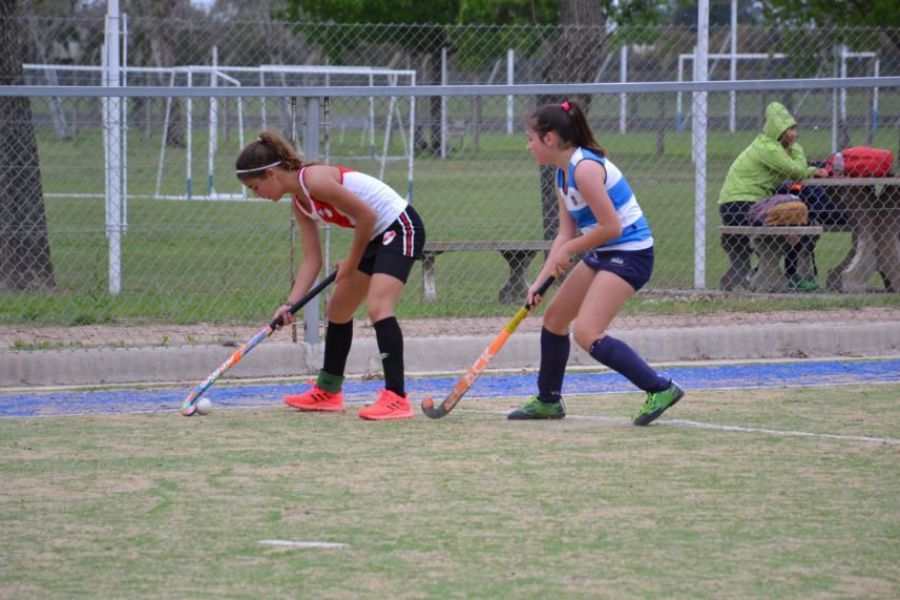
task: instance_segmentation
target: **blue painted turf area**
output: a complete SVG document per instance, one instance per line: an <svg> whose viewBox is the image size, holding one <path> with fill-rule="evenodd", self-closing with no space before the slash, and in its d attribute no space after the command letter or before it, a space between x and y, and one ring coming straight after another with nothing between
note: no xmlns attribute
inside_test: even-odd
<svg viewBox="0 0 900 600"><path fill-rule="evenodd" d="M812 386L900 382L900 360L862 360L858 361L814 361L685 367L661 369L661 373L673 378L686 390ZM122 389L85 391L0 393L0 417L21 417L170 411L178 409L191 388L169 388L165 389ZM219 383L204 394L220 407L254 407L281 406L281 396L307 389L303 383L248 385ZM536 373L511 375L483 375L466 395L470 398L523 397L536 393ZM597 394L637 391L626 379L616 373L608 372L589 373L575 372L566 375L564 394ZM407 386L416 403L425 396L442 399L456 383L458 377L416 377L408 379ZM372 402L383 383L379 381L363 381L347 380L345 384L345 400L351 403Z"/></svg>

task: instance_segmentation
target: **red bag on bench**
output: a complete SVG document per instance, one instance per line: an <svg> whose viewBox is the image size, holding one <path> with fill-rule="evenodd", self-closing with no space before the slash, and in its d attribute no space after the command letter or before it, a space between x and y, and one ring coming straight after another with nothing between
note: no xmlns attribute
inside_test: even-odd
<svg viewBox="0 0 900 600"><path fill-rule="evenodd" d="M886 149L867 147L848 147L841 151L844 165L842 173L835 173L834 166L834 153L830 156L826 163L825 167L830 175L850 177L883 177L888 176L892 173L894 158L893 153Z"/></svg>

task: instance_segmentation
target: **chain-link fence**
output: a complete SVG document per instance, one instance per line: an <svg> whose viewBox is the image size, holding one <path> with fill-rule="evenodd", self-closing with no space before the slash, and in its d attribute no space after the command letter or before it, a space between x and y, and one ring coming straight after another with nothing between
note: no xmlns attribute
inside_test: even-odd
<svg viewBox="0 0 900 600"><path fill-rule="evenodd" d="M795 117L806 160L827 161L835 149L861 145L898 150L900 52L889 30L836 31L741 28L733 55L729 29L710 32L710 80L738 80L704 88L647 83L691 81L693 33L688 27L645 30L541 27L487 27L196 22L123 19L121 83L133 88L164 85L193 90L180 93L80 92L74 88L1 95L0 224L2 231L0 318L6 322L94 323L109 320L257 322L284 299L300 257L288 205L251 199L233 176L233 162L240 148L265 127L282 132L310 157L377 175L411 200L426 221L429 253L414 273L399 309L408 317L505 315L539 268L558 222L551 172L536 165L525 150L524 119L538 105L571 97L583 103L599 140L628 179L653 229L657 259L648 293L664 294L688 290L825 291L897 290L900 285L897 188L891 180L834 179L801 191L778 187L799 177L778 174L770 191L757 197L719 195L733 162L766 128L768 105L777 100ZM29 20L16 25L27 32L21 76L9 75L3 83L66 86L104 85L103 21ZM799 195L807 217L762 218L754 231L748 210L721 209L720 203L743 209L776 192ZM345 230L326 230L323 236L329 263L342 257L350 238ZM875 76L882 80L814 87L792 79ZM784 79L783 85L740 85L739 80ZM703 125L705 151L695 156L697 122ZM611 81L631 83L577 89L570 84ZM497 86L466 91L459 84ZM13 64L0 73L18 73Z"/></svg>

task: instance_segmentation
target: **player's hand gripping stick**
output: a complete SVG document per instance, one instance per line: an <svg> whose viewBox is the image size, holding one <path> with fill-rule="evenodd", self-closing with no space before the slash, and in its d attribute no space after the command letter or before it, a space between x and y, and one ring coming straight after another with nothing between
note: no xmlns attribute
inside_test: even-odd
<svg viewBox="0 0 900 600"><path fill-rule="evenodd" d="M196 411L196 403L200 396L219 379L222 375L236 364L257 345L269 336L283 324L283 312L268 325L242 346L235 352L200 384L191 392L182 404L182 413L186 416L192 416ZM290 306L289 311L292 315L314 298L331 283L335 280L337 273L336 271L329 275L321 282L313 288L302 298Z"/></svg>

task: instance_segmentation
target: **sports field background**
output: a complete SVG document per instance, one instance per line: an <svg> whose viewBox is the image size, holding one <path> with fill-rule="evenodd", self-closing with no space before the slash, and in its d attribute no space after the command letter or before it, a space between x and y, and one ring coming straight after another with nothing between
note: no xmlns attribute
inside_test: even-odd
<svg viewBox="0 0 900 600"><path fill-rule="evenodd" d="M292 233L288 203L181 201L130 199L122 260L123 288L119 295L108 295L108 243L103 226L104 200L52 196L56 193L88 194L102 180L103 158L89 149L100 146L100 137L83 134L76 140L60 142L46 136L39 141L43 160L48 166L46 210L57 289L47 293L4 293L0 298L0 321L10 324L71 325L149 323L254 323L282 301L301 256L291 252ZM482 134L482 153L445 160L420 157L416 159L414 204L427 223L429 241L542 239L538 168L526 153L522 135ZM693 289L693 166L689 158L690 134L670 133L665 157L654 154L655 134L600 132L601 138L628 176L654 229L657 261L648 291L663 294ZM496 299L509 269L498 252L459 252L438 257L436 271L438 295L436 302L423 302L420 268L415 268L398 310L409 317L433 318L505 315L511 308ZM709 189L706 222L707 282L713 288L727 264L719 245L716 194L731 160L757 133L751 131L740 134L714 133L710 135ZM157 140L132 145L128 187L132 194L153 193L156 153ZM843 259L850 246L850 232L823 235L816 251L821 276ZM808 296L800 300L805 307L897 305L897 294L863 297ZM183 152L170 151L164 193L176 193L183 188ZM811 156L827 155L828 132L803 132L802 140ZM238 149L235 137L221 142L217 163L218 173L228 173ZM335 230L328 232L330 261L341 258L350 239L348 232ZM385 179L397 189L405 189L406 169L394 163ZM798 298L758 299L769 309L786 308ZM366 172L378 172L378 162L356 159L348 164ZM874 142L888 147L896 141L894 133L882 128ZM239 193L236 181L224 180L221 192ZM196 170L203 173L205 156L195 153ZM534 277L543 260L537 256L529 271ZM731 298L722 304L725 310L743 300ZM635 311L644 310L639 297L630 303ZM873 275L872 290L882 283Z"/></svg>
<svg viewBox="0 0 900 600"><path fill-rule="evenodd" d="M709 92L705 109L689 91L667 92L661 85L691 78L689 54L696 44L696 30L689 26L597 28L532 25L402 25L363 23L290 23L268 19L245 22L216 11L216 18L174 19L130 15L123 27L127 31L126 84L132 88L172 84L178 90L216 85L201 97L98 98L79 95L78 86L101 85L98 61L105 22L95 13L57 15L51 6L20 17L35 42L26 47L25 83L43 86L59 83L66 96L27 98L39 153L42 189L30 191L44 202L55 287L39 291L5 291L0 297L0 323L22 325L256 323L284 299L299 258L287 203L200 199L213 193L238 197L242 192L231 172L238 149L264 128L277 130L325 161L380 175L423 212L430 241L539 240L553 236L543 221L539 170L524 148L523 121L537 105L570 96L572 82L630 82L647 87L580 96L599 140L634 188L655 235L657 265L647 290L684 310L684 295L715 293L727 260L719 246L717 196L729 164L762 129L765 106L772 101L784 102L797 118L807 158L823 160L839 147L858 144L897 150L898 91L892 86L843 89L786 89L783 80L896 75L900 60L892 28L814 29L740 24L736 79L771 82L734 93L733 128L729 91ZM498 251L445 253L436 259L437 301L424 302L420 271L415 269L399 310L410 318L485 317L508 314L510 306L497 300L509 269ZM398 69L405 73L390 90L415 84L438 84L438 68L446 68L448 86L505 83L510 50L515 84L551 84L540 92L418 97L411 134L408 96L319 96L315 119L305 97L279 97L282 90L370 85L366 75L298 73L292 66ZM704 243L705 282L696 282L694 213L696 177L691 157L693 117L701 110L708 126ZM128 195L122 226L105 222L104 185L116 158L123 166L122 184ZM896 304L898 296L879 293L838 296L822 293L803 296L804 308ZM557 68L562 38L577 40L581 35L595 42L584 46L599 49L588 72ZM824 234L817 248L820 280L845 257L851 243L849 231ZM114 293L109 260L112 232L121 233L121 291ZM150 39L167 46L172 72L162 75L146 68L156 66ZM348 242L347 232L330 231L326 249L331 263L340 258ZM42 66L41 47L73 53L64 65ZM729 48L730 28L711 28L710 53ZM710 81L731 78L728 59L710 59ZM127 148L104 145L104 133L113 130L116 113ZM224 97L238 85L272 90L272 94ZM795 298L753 298L767 309L783 308ZM658 304L637 297L628 308L638 313ZM880 277L871 275L868 292L884 290ZM262 65L289 65L263 77ZM536 256L528 273L533 278L543 257ZM896 211L885 206L879 216L893 220ZM212 65L232 79L210 77ZM406 156L415 153L412 183ZM388 81L381 75L371 81L382 88ZM379 162L386 147L390 160Z"/></svg>

